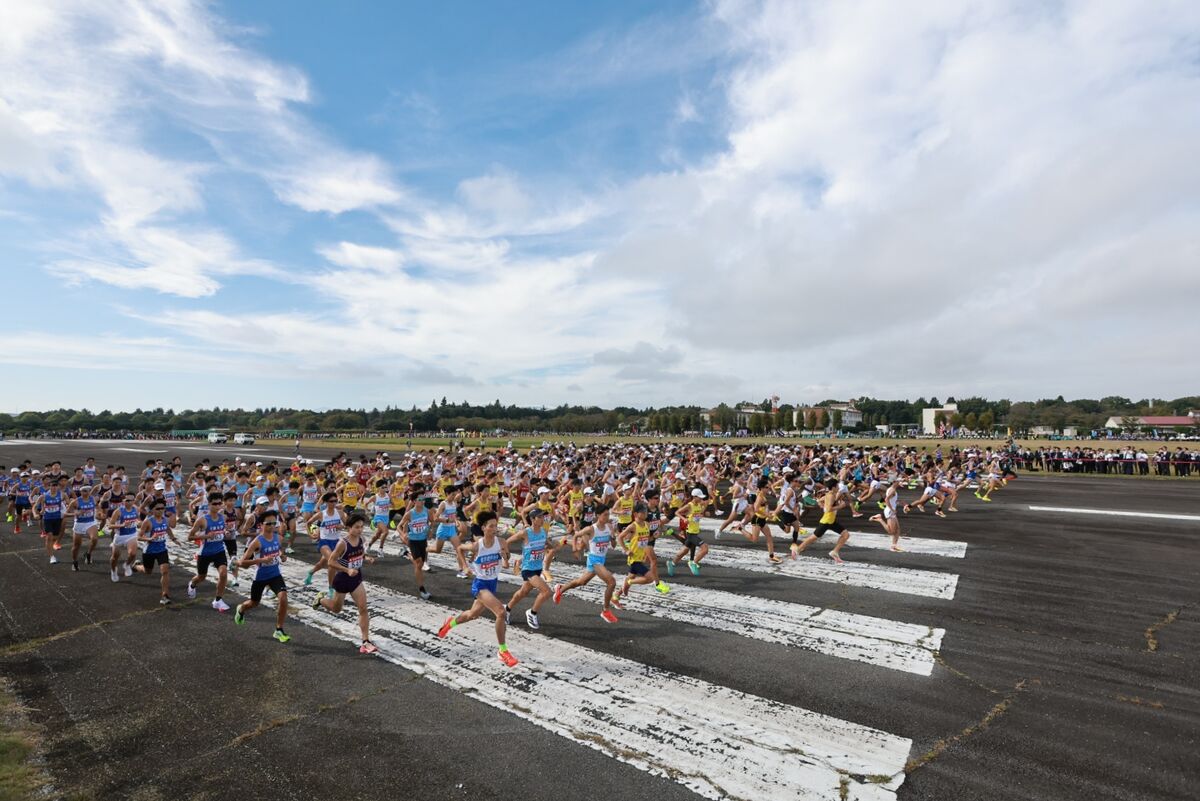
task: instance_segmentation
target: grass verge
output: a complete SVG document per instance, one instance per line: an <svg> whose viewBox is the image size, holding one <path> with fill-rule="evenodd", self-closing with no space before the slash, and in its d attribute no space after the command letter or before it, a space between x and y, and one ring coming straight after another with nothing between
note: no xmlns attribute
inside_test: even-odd
<svg viewBox="0 0 1200 801"><path fill-rule="evenodd" d="M6 685L0 685L0 801L26 801L35 797L44 785L42 773L30 762L38 744L36 736L25 720L21 707Z"/></svg>

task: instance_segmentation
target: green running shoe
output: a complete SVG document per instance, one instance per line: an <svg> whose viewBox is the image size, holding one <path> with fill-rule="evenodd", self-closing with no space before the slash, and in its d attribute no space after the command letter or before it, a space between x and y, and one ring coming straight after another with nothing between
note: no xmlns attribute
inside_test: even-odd
<svg viewBox="0 0 1200 801"><path fill-rule="evenodd" d="M242 613L240 605L235 609L234 621L236 625L243 625L245 622L244 617Z"/></svg>
<svg viewBox="0 0 1200 801"><path fill-rule="evenodd" d="M290 641L290 636L285 633L282 629L276 629L273 635L274 638L282 643L286 643Z"/></svg>

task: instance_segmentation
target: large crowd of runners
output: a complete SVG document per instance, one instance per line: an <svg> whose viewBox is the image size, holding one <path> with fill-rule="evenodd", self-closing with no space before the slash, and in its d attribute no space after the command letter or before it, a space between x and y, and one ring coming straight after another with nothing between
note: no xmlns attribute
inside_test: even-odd
<svg viewBox="0 0 1200 801"><path fill-rule="evenodd" d="M796 558L826 534L836 539L828 557L840 564L849 533L838 518L867 516L891 538L891 550L903 552L901 518L911 512L948 516L965 490L984 503L1016 475L1008 450L971 450L919 453L901 447L859 450L794 446L659 445L545 445L522 452L509 447L493 451L444 450L325 459L199 461L186 470L181 459L147 461L143 470L96 464L94 457L66 472L60 462L2 468L7 522L15 534L38 532L50 565L68 561L75 572L105 561L96 555L101 539L109 539L107 565L112 583L141 574L158 581L161 604L170 604L170 544L194 551L187 595L195 599L206 582L214 584L211 606L241 625L269 589L277 599L274 638L285 644L288 589L281 567L300 540L315 543L316 561L304 572L304 585L323 581L312 608L339 614L348 600L354 604L361 632L361 653L373 653L363 567L387 554L411 561L414 591L425 601L432 597L425 585L430 553L452 556L460 579L469 580L470 608L445 620L438 637L487 613L494 618L500 660L510 667L517 664L504 639L513 612L532 595L524 615L528 628L538 629L544 606L597 579L604 585L602 619L613 624L634 586L668 594L667 582L681 567L698 577L710 546L702 537L701 520L714 517L715 539L743 539L764 549L762 558L773 564ZM569 582L554 582L553 562L577 563L583 571ZM520 575L522 583L507 599L497 586L502 569ZM224 599L230 586L239 587L248 571L248 598L232 608ZM627 564L623 578L608 568L614 553ZM900 491L917 494L901 502Z"/></svg>

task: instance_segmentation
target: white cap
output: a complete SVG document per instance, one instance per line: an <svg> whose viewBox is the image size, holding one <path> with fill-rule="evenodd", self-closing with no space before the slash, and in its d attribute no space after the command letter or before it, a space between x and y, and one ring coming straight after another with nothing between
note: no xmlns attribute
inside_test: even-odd
<svg viewBox="0 0 1200 801"><path fill-rule="evenodd" d="M594 494L595 490L591 487L587 487L583 489L584 494Z"/></svg>
<svg viewBox="0 0 1200 801"><path fill-rule="evenodd" d="M704 497L704 493L700 488L696 488L691 491L691 497L701 498Z"/></svg>
<svg viewBox="0 0 1200 801"><path fill-rule="evenodd" d="M704 461L705 464L711 464L715 463L715 458L711 456L708 456Z"/></svg>
<svg viewBox="0 0 1200 801"><path fill-rule="evenodd" d="M382 452L381 455L383 457L387 457L390 455L386 452Z"/></svg>
<svg viewBox="0 0 1200 801"><path fill-rule="evenodd" d="M356 473L355 472L353 468L347 468L344 473L348 476L352 476Z"/></svg>
<svg viewBox="0 0 1200 801"><path fill-rule="evenodd" d="M681 472L676 472L674 477L678 479L682 479L685 478L684 474Z"/></svg>
<svg viewBox="0 0 1200 801"><path fill-rule="evenodd" d="M165 488L165 485L163 481L157 481L154 485L154 490L161 490Z"/></svg>
<svg viewBox="0 0 1200 801"><path fill-rule="evenodd" d="M32 475L38 475L42 472L41 471L37 469L33 469L31 472Z"/></svg>
<svg viewBox="0 0 1200 801"><path fill-rule="evenodd" d="M269 503L269 499L265 496L263 496L256 499L255 504L259 506L265 505Z"/></svg>
<svg viewBox="0 0 1200 801"><path fill-rule="evenodd" d="M637 484L638 482L638 477L634 477L630 479L629 483L631 486Z"/></svg>
<svg viewBox="0 0 1200 801"><path fill-rule="evenodd" d="M620 490L622 491L626 491L630 489L631 489L631 485L629 483L625 483L621 485Z"/></svg>
<svg viewBox="0 0 1200 801"><path fill-rule="evenodd" d="M10 472L15 473L20 473L19 468L18 468L15 467L10 469Z"/></svg>
<svg viewBox="0 0 1200 801"><path fill-rule="evenodd" d="M538 488L537 493L539 495L551 492L551 490L547 487L543 486Z"/></svg>
<svg viewBox="0 0 1200 801"><path fill-rule="evenodd" d="M790 466L787 466L782 469L783 474L795 472Z"/></svg>

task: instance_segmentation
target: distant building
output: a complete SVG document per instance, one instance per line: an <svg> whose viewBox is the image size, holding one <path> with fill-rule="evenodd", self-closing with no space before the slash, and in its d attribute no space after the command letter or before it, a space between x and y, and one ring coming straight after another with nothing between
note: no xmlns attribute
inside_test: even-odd
<svg viewBox="0 0 1200 801"><path fill-rule="evenodd" d="M958 412L958 407L957 403L948 403L940 407L930 407L922 409L921 424L922 433L929 434L938 434L937 416L939 412L943 412L948 426L949 418L954 414Z"/></svg>
<svg viewBox="0 0 1200 801"><path fill-rule="evenodd" d="M845 403L832 403L825 407L800 407L793 411L793 427L799 429L806 429L805 419L808 413L823 410L825 414L825 423L824 430L828 432L833 431L833 416L835 411L840 412L842 417L841 424L841 429L850 429L855 428L863 422L863 413L855 407L853 401Z"/></svg>

